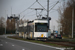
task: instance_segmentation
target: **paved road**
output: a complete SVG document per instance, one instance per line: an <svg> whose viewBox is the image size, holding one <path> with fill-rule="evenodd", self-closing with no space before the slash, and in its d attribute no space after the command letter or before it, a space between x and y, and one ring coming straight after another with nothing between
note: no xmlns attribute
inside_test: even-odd
<svg viewBox="0 0 75 50"><path fill-rule="evenodd" d="M41 44L29 42L27 41L17 40L11 39L1 36L0 37L0 50L64 50L56 47L54 47L50 46Z"/></svg>
<svg viewBox="0 0 75 50"><path fill-rule="evenodd" d="M0 40L0 50L26 50L24 49L29 50L25 48L15 44L8 42Z"/></svg>

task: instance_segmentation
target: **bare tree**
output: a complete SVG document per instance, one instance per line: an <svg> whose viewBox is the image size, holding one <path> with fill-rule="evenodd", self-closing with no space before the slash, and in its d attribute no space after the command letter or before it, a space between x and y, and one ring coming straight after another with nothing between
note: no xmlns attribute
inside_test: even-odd
<svg viewBox="0 0 75 50"><path fill-rule="evenodd" d="M63 31L66 35L71 35L72 34L72 8L74 6L74 9L75 9L75 6L74 5L75 5L75 0L68 0L68 2L66 3L66 8L64 8L63 12L61 12L61 9L58 9L59 11L58 12L60 14L59 22L61 25L62 26L62 29ZM74 21L74 29L75 29L75 21ZM75 16L75 13L74 13L74 16ZM74 18L75 19L75 17ZM64 6L63 6L64 7ZM74 12L75 12L75 11ZM75 31L75 30L74 31Z"/></svg>
<svg viewBox="0 0 75 50"><path fill-rule="evenodd" d="M5 20L4 22L4 17L0 17L0 34L3 34L4 33L4 29L5 25L4 26Z"/></svg>

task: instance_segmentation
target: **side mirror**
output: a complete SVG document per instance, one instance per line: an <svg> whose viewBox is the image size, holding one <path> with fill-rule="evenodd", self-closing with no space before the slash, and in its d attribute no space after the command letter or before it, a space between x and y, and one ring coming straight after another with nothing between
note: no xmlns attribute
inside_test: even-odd
<svg viewBox="0 0 75 50"><path fill-rule="evenodd" d="M49 17L49 20L51 20L51 17Z"/></svg>

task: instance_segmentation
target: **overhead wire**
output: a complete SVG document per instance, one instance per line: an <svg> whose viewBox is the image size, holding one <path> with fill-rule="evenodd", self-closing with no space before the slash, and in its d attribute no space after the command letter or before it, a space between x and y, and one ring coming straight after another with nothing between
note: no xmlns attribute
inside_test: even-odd
<svg viewBox="0 0 75 50"><path fill-rule="evenodd" d="M31 14L33 15L24 16L23 19L24 17L33 16L37 14Z"/></svg>
<svg viewBox="0 0 75 50"><path fill-rule="evenodd" d="M29 16L33 16L37 14L31 14L33 15L27 15L25 16L24 14L23 18ZM38 14L40 13L36 13ZM22 18L21 17L21 19L22 19Z"/></svg>
<svg viewBox="0 0 75 50"><path fill-rule="evenodd" d="M47 11L41 4L37 1L39 4L41 6Z"/></svg>
<svg viewBox="0 0 75 50"><path fill-rule="evenodd" d="M53 4L54 5L49 6L49 8L51 8L55 5Z"/></svg>
<svg viewBox="0 0 75 50"><path fill-rule="evenodd" d="M20 13L18 14L21 14L31 7L33 5L37 2L36 1L26 9Z"/></svg>
<svg viewBox="0 0 75 50"><path fill-rule="evenodd" d="M38 1L35 1L33 4L26 9L20 13L19 14L23 13L24 12L37 2L41 5L39 6L41 6L46 10ZM55 0L55 2L56 2L56 1Z"/></svg>
<svg viewBox="0 0 75 50"><path fill-rule="evenodd" d="M55 5L53 4L57 2L58 1L54 1L52 4L51 2L49 8L53 6ZM44 5L45 8L47 5Z"/></svg>
<svg viewBox="0 0 75 50"><path fill-rule="evenodd" d="M47 11L38 1L35 1L33 4L26 9L20 13L18 14L22 14L24 12L37 2L40 6L41 6ZM58 2L49 10L50 11ZM22 18L24 18L26 16L24 15ZM30 11L29 13L31 13ZM32 10L32 12L33 12L33 11Z"/></svg>
<svg viewBox="0 0 75 50"><path fill-rule="evenodd" d="M30 13L33 12L32 10L31 12L29 12L24 15L23 16L21 19L23 18Z"/></svg>
<svg viewBox="0 0 75 50"><path fill-rule="evenodd" d="M50 11L55 7L58 2L59 4L59 1L57 1L57 3L48 11Z"/></svg>
<svg viewBox="0 0 75 50"><path fill-rule="evenodd" d="M20 13L20 14L27 10L28 9L37 2L40 6L41 6L47 11L38 1L39 0L36 0L33 4L26 9ZM26 16L24 15L22 18L24 18Z"/></svg>

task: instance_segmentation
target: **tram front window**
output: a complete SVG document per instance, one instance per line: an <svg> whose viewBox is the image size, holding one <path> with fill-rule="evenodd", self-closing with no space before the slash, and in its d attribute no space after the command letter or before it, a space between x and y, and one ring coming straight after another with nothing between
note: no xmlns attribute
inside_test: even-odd
<svg viewBox="0 0 75 50"><path fill-rule="evenodd" d="M35 23L35 32L47 32L47 23Z"/></svg>

